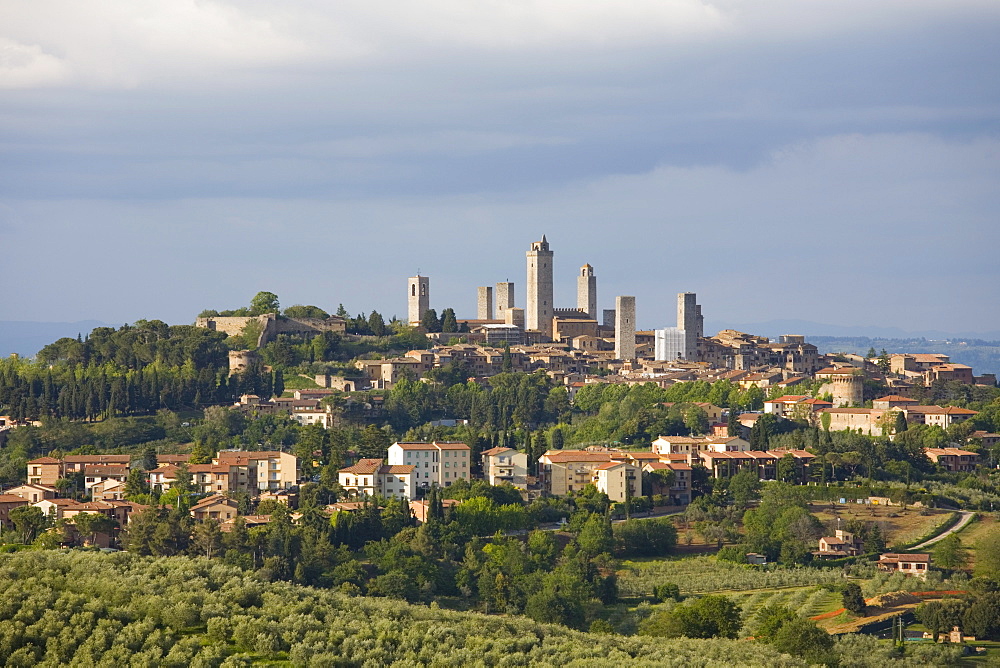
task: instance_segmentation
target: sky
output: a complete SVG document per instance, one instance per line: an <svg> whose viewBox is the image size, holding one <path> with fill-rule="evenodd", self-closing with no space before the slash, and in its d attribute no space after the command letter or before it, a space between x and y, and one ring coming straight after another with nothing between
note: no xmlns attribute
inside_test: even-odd
<svg viewBox="0 0 1000 668"><path fill-rule="evenodd" d="M525 251L545 233L554 253L556 306L575 307L575 275L584 262L595 266L600 308L612 308L615 295L635 295L639 328L673 326L677 292L696 291L707 321L734 322L799 319L845 326L972 332L1000 331L1000 48L1000 4L993 0L716 0L479 0L296 0L0 0L0 320L133 322L141 317L188 324L201 310L243 307L259 289L277 293L283 306L305 304L406 317L406 278L419 272L431 278L431 306L475 318L476 287L511 279L519 307L524 301Z"/></svg>

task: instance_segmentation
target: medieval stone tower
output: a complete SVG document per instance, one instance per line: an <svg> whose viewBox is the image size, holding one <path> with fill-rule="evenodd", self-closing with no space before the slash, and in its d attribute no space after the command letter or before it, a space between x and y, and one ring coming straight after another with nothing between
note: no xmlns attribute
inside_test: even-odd
<svg viewBox="0 0 1000 668"><path fill-rule="evenodd" d="M831 376L829 383L831 386L832 403L835 408L844 407L861 406L863 402L863 378L860 374L846 373Z"/></svg>
<svg viewBox="0 0 1000 668"><path fill-rule="evenodd" d="M552 333L553 303L553 254L544 234L541 241L531 243L531 250L526 252L527 262L527 287L525 323L526 330L538 330L551 339Z"/></svg>
<svg viewBox="0 0 1000 668"><path fill-rule="evenodd" d="M685 331L685 347L690 360L698 360L698 340L704 336L703 330L704 326L700 305L696 304L696 293L687 292L678 294L677 309L677 328Z"/></svg>
<svg viewBox="0 0 1000 668"><path fill-rule="evenodd" d="M495 285L495 320L506 320L506 311L514 307L514 284L511 282L502 282Z"/></svg>
<svg viewBox="0 0 1000 668"><path fill-rule="evenodd" d="M577 278L577 308L588 315L591 319L597 319L597 293L596 278L593 267L586 263L580 270L580 273Z"/></svg>
<svg viewBox="0 0 1000 668"><path fill-rule="evenodd" d="M635 296L617 296L616 301L615 346L615 354L617 360L632 360L636 358L635 311Z"/></svg>
<svg viewBox="0 0 1000 668"><path fill-rule="evenodd" d="M408 278L408 286L407 290L408 298L408 319L410 325L419 325L424 313L429 310L429 277L417 275L418 276Z"/></svg>
<svg viewBox="0 0 1000 668"><path fill-rule="evenodd" d="M477 288L477 319L483 320L487 320L492 317L493 307L493 286L481 286Z"/></svg>

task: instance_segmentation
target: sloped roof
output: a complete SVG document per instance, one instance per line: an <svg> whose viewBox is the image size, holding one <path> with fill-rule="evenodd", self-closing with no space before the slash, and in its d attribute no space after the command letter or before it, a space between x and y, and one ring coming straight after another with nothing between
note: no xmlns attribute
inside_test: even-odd
<svg viewBox="0 0 1000 668"><path fill-rule="evenodd" d="M378 458L372 458L360 460L352 466L340 469L340 472L364 475L372 475L379 471L383 464L384 459Z"/></svg>

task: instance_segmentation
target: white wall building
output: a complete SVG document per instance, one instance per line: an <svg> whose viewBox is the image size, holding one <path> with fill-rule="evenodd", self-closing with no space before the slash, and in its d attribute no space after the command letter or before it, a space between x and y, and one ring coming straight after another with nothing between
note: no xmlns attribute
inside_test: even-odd
<svg viewBox="0 0 1000 668"><path fill-rule="evenodd" d="M393 465L414 465L415 484L419 489L436 485L443 487L449 486L458 479L470 480L471 448L463 443L448 442L414 443L401 443L397 442L388 448L388 464Z"/></svg>

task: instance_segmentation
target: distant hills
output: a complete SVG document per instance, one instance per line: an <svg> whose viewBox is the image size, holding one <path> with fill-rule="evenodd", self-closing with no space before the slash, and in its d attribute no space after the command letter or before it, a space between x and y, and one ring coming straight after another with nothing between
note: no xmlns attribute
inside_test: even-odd
<svg viewBox="0 0 1000 668"><path fill-rule="evenodd" d="M721 321L706 322L704 330L709 337L724 329L733 329L774 339L783 334L799 334L807 336L840 337L856 338L861 337L909 340L915 339L944 340L972 339L997 342L1000 346L1000 331L968 332L946 332L938 330L908 331L895 327L835 325L795 319L785 319L753 323L736 323Z"/></svg>

